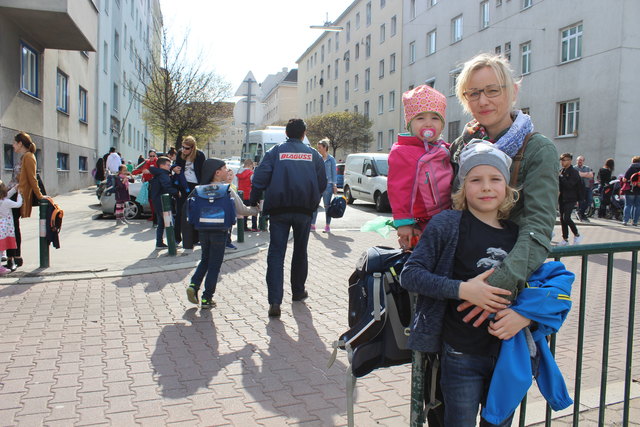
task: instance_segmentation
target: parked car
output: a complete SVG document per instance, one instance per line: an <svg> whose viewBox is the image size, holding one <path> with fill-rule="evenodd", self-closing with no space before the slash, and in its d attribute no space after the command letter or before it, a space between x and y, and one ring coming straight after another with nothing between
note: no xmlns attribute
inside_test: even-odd
<svg viewBox="0 0 640 427"><path fill-rule="evenodd" d="M143 206L139 204L136 200L142 185L142 181L139 177L133 183L129 183L129 187L130 201L125 202L124 211L124 215L126 219L132 219L139 218L143 213L147 214L151 214L150 206L147 204ZM104 180L98 187L103 189L100 192L100 204L103 215L114 215L115 209L115 195L114 188Z"/></svg>
<svg viewBox="0 0 640 427"><path fill-rule="evenodd" d="M374 203L378 212L386 212L390 210L387 192L388 154L380 153L358 153L347 156L344 175L344 194L349 204L358 199Z"/></svg>
<svg viewBox="0 0 640 427"><path fill-rule="evenodd" d="M344 163L340 163L336 165L337 175L337 187L339 188L343 188L344 184L344 177L345 165Z"/></svg>

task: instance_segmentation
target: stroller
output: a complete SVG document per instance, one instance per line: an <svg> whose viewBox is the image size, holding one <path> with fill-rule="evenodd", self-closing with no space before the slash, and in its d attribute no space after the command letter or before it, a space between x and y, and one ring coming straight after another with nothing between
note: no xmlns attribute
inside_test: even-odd
<svg viewBox="0 0 640 427"><path fill-rule="evenodd" d="M600 205L598 215L601 218L621 220L624 208L624 196L620 194L621 186L621 180L619 176L618 178L609 182L600 190L602 194L600 194Z"/></svg>

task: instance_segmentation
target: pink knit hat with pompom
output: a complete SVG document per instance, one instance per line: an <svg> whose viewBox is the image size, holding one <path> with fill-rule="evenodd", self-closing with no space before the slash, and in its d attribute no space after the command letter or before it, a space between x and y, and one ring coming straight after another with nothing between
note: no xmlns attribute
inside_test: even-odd
<svg viewBox="0 0 640 427"><path fill-rule="evenodd" d="M432 112L438 114L442 120L444 125L446 114L446 97L438 91L427 85L421 85L403 93L402 100L404 106L405 122L407 128L410 132L410 123L412 119L419 114L425 112Z"/></svg>

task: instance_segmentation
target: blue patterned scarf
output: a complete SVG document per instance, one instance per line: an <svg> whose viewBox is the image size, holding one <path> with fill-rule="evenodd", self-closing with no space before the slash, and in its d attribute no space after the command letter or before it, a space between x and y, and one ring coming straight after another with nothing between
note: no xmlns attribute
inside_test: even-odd
<svg viewBox="0 0 640 427"><path fill-rule="evenodd" d="M513 118L515 114L514 121L508 130L501 138L494 142L494 145L510 157L512 158L516 155L522 144L527 134L533 132L533 125L530 116L523 113L520 109L511 114ZM466 145L472 138L489 139L485 128L474 119L467 124L463 136L463 140Z"/></svg>

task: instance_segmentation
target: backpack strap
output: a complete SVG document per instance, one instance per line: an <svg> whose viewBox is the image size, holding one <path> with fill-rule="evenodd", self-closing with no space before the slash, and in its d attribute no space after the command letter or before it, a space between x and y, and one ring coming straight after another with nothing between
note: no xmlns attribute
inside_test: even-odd
<svg viewBox="0 0 640 427"><path fill-rule="evenodd" d="M517 185L518 174L522 160L524 157L524 153L529 140L533 135L538 134L538 132L531 132L533 133L528 133L525 137L522 145L513 159L513 167L510 179L510 186L515 188Z"/></svg>

